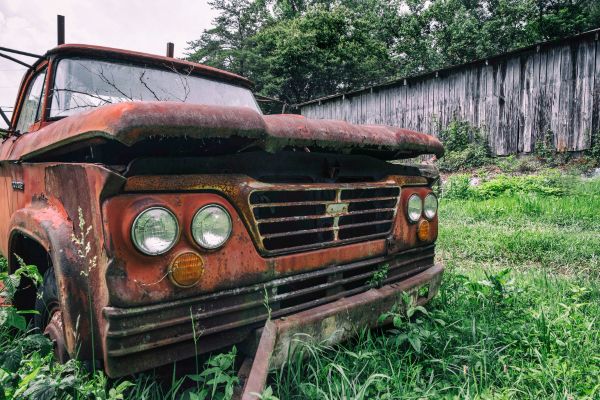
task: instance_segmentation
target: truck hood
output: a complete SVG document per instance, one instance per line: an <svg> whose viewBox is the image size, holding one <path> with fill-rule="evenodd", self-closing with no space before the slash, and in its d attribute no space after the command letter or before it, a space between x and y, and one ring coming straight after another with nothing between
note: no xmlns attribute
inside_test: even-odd
<svg viewBox="0 0 600 400"><path fill-rule="evenodd" d="M381 159L411 158L423 154L433 154L440 158L444 152L442 144L433 136L395 127L375 125L354 125L342 121L324 120L311 120L298 115L272 115L264 116L248 108L190 104L169 102L127 102L101 107L56 121L37 131L14 138L8 154L3 154L1 158L11 160L30 160L38 157L51 158L53 154L61 154L82 147L115 141L127 146L151 139L185 138L190 139L238 139L231 141L223 140L222 145L231 147L231 153L236 152L247 146L258 146L269 152L274 152L287 147L305 147L311 151L324 151L357 154L368 154Z"/></svg>

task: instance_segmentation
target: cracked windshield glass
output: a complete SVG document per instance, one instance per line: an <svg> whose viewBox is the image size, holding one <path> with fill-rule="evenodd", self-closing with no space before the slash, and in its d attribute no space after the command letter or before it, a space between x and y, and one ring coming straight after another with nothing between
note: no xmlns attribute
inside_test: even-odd
<svg viewBox="0 0 600 400"><path fill-rule="evenodd" d="M64 117L104 105L132 101L171 101L198 104L249 107L260 112L252 94L248 89L193 75L191 69L183 70L172 65L165 65L163 69L150 68L132 64L86 59L63 59L58 63L52 95L50 117Z"/></svg>

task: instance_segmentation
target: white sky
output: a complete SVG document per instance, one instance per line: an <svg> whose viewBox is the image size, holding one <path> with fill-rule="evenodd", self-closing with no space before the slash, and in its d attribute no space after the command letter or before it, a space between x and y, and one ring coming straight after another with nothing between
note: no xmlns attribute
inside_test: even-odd
<svg viewBox="0 0 600 400"><path fill-rule="evenodd" d="M0 47L7 47L40 54L56 46L56 14L65 15L66 43L81 43L107 46L162 55L166 54L166 42L175 42L175 56L182 57L188 41L199 38L203 30L210 27L216 14L204 0L8 0L0 0ZM0 58L0 106L6 111L12 110L20 82L25 68L11 61ZM32 59L16 56L26 62ZM0 118L0 128L5 126Z"/></svg>

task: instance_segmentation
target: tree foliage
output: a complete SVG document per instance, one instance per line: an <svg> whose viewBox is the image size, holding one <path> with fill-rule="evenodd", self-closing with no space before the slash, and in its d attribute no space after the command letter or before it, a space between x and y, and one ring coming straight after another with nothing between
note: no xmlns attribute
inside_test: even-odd
<svg viewBox="0 0 600 400"><path fill-rule="evenodd" d="M211 29L205 30L199 39L188 43L188 59L201 62L247 76L255 82L258 93L279 99L290 104L341 91L351 90L371 84L489 56L541 41L572 35L600 26L600 3L596 0L299 0L212 0L209 4L220 13Z"/></svg>

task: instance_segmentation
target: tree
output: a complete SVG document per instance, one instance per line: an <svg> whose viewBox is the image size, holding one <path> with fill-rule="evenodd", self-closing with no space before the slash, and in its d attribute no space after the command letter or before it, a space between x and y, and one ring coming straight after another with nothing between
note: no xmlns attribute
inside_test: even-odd
<svg viewBox="0 0 600 400"><path fill-rule="evenodd" d="M188 59L227 70L252 78L256 72L251 66L254 54L248 40L258 32L260 28L268 24L270 17L264 0L212 0L207 3L220 12L219 16L214 21L214 27L203 32L199 40L188 42L189 49Z"/></svg>
<svg viewBox="0 0 600 400"><path fill-rule="evenodd" d="M329 9L322 7L315 7L298 17L281 21L260 31L254 38L255 50L259 55L262 75L257 82L257 88L267 95L276 96L289 103L296 103L315 97L339 91L351 90L361 85L374 83L393 71L386 46L373 32L371 24L366 20L358 17L350 10L342 5Z"/></svg>
<svg viewBox="0 0 600 400"><path fill-rule="evenodd" d="M600 26L600 1L596 0L273 0L213 0L208 4L220 11L213 28L206 30L198 40L190 42L190 59L245 75L255 82L257 92L292 104L337 92L350 90L395 78L440 68L494 55L537 42L571 35Z"/></svg>

